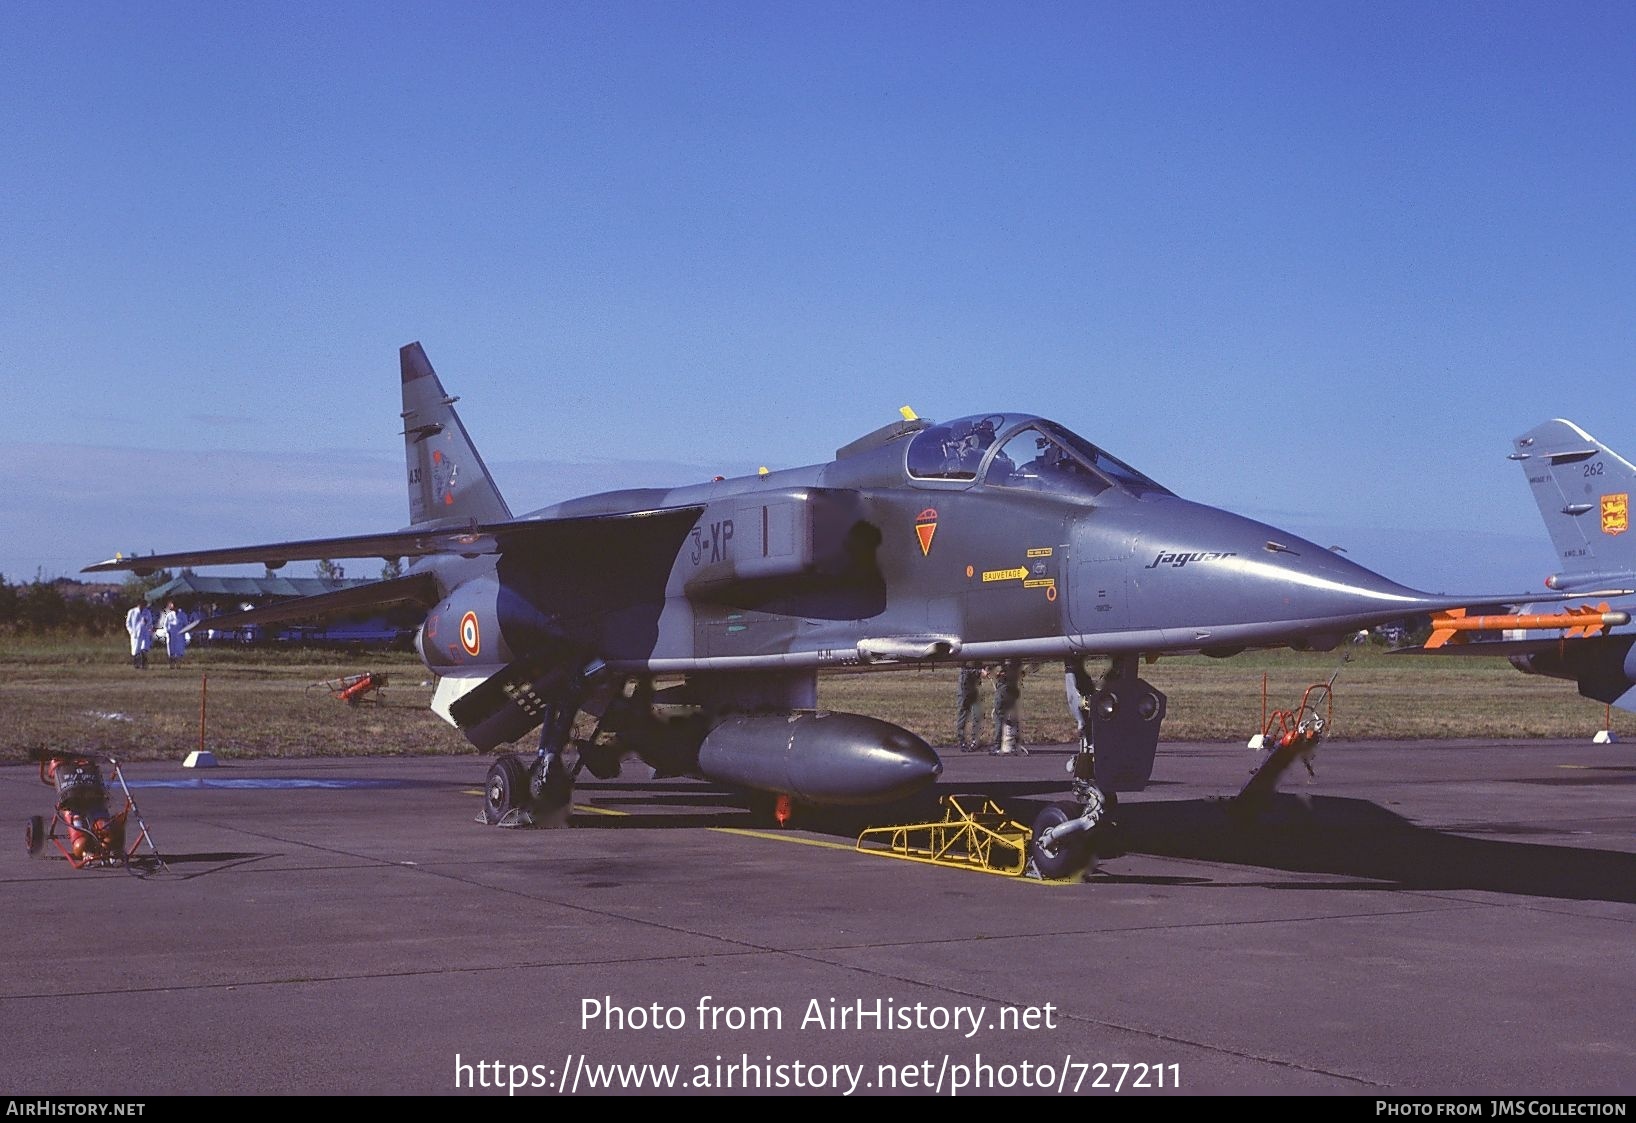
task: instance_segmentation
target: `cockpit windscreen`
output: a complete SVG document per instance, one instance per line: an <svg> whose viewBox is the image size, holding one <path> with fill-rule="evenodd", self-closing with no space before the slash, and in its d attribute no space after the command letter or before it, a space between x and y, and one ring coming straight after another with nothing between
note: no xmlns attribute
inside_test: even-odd
<svg viewBox="0 0 1636 1123"><path fill-rule="evenodd" d="M1021 488L1091 498L1113 486L1134 494L1168 491L1153 480L1074 433L1043 419L1019 416L987 415L965 418L926 429L915 437L908 451L908 468L913 478L961 481L980 478L985 486Z"/></svg>

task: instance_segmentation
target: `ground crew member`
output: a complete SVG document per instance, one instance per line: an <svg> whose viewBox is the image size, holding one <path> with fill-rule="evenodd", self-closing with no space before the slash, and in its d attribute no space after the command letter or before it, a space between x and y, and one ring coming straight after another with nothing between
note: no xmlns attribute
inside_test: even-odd
<svg viewBox="0 0 1636 1123"><path fill-rule="evenodd" d="M962 753L980 752L978 707L981 682L987 672L981 664L968 664L960 667L957 697L957 711L956 726L957 742Z"/></svg>
<svg viewBox="0 0 1636 1123"><path fill-rule="evenodd" d="M995 673L995 691L993 709L995 736L995 745L990 751L992 755L1029 755L1020 737L1020 693L1023 670L1020 659L1009 659L1000 663Z"/></svg>

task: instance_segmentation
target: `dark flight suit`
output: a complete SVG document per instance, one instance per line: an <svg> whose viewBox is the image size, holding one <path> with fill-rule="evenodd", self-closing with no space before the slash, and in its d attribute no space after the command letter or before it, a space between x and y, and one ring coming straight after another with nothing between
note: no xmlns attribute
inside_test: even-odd
<svg viewBox="0 0 1636 1123"><path fill-rule="evenodd" d="M980 665L961 666L959 674L956 727L957 742L962 752L975 752L980 750L979 740L980 736L978 711L980 687L984 672Z"/></svg>

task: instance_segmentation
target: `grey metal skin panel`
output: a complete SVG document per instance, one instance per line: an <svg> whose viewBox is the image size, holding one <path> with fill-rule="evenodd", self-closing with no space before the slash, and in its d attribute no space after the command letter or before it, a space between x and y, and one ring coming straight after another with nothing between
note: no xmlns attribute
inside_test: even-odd
<svg viewBox="0 0 1636 1123"><path fill-rule="evenodd" d="M1406 615L1422 611L1428 597L1359 566L1336 552L1263 523L1171 496L1154 496L1141 502L1139 519L1129 525L1136 547L1127 567L1132 618L1164 631L1172 645L1207 643L1214 627L1264 623L1275 630L1282 624L1352 615Z"/></svg>
<svg viewBox="0 0 1636 1123"><path fill-rule="evenodd" d="M408 566L410 574L432 576L440 591L440 602L431 609L421 627L417 645L427 665L441 674L455 668L490 667L497 669L509 659L510 645L500 646L504 633L498 618L496 560L492 555L470 559L449 555L413 559ZM478 611L480 628L497 642L479 650L479 656L468 656L459 641L459 620L464 611Z"/></svg>

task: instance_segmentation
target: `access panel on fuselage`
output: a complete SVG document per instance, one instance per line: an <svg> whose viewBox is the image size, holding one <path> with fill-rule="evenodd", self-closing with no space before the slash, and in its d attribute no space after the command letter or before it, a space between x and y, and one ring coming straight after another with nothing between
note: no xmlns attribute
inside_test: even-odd
<svg viewBox="0 0 1636 1123"><path fill-rule="evenodd" d="M1114 520L1093 509L1077 520L1070 531L1070 558L1068 564L1067 615L1070 631L1076 634L1103 634L1129 628L1128 601L1132 593L1128 577L1135 549L1136 535L1124 526L1115 526Z"/></svg>
<svg viewBox="0 0 1636 1123"><path fill-rule="evenodd" d="M1060 635L1062 631L1062 561L1065 545L1063 508L1050 500L974 491L957 494L926 494L927 504L916 521L916 545L923 548L929 572L936 575L936 587L949 592L960 605L961 619L958 634L965 644Z"/></svg>

